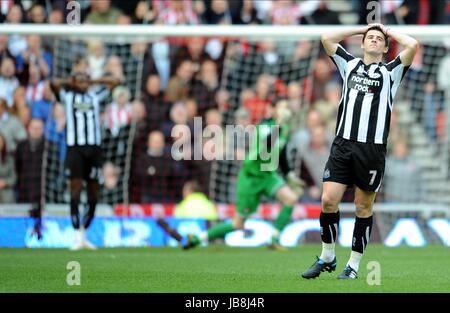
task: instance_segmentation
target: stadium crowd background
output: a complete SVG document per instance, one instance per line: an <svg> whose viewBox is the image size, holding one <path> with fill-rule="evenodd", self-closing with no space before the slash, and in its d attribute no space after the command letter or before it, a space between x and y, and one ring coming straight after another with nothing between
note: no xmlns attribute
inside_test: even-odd
<svg viewBox="0 0 450 313"><path fill-rule="evenodd" d="M136 123L128 185L128 195L130 203L171 203L181 201L184 183L196 179L213 201L232 202L235 176L221 177L229 188L227 198L221 198L211 176L216 161L198 160L175 160L171 154L173 141L184 137L171 138L171 132L178 124L192 126L194 117L203 117L203 126L231 124L247 125L259 122L265 115L265 110L271 101L281 98L286 99L294 111L292 145L300 144L302 153L301 177L308 183L302 202L320 202L322 172L333 136L341 86L340 78L333 63L321 51L314 61L312 72L314 83L309 101L305 104L303 94L306 86L302 79L286 82L278 77L262 72L251 86L240 92L237 106L232 104L230 93L221 83L227 41L209 41L203 38L169 39L170 46L152 43L134 48L145 49L140 97L134 98L133 86L125 85L116 88L103 110L104 134L109 146L117 147L114 153L124 154L126 142L121 142L120 132L129 131L131 123ZM64 113L61 106L53 105L48 83L54 76L54 42L51 37L39 36L0 35L0 203L33 203L41 201L42 192L44 152L53 148L48 142L56 143L60 163L64 158ZM114 1L79 1L82 8L82 23L95 24L157 24L174 25L275 24L279 25L314 24L342 24L343 12L330 9L327 1L192 0ZM395 110L392 117L387 172L379 201L417 201L421 200L420 173L418 167L408 153L408 139L397 126ZM446 1L382 1L382 17L386 24L448 24L450 20L450 3ZM61 24L66 22L66 0L8 1L1 0L0 21L4 23L40 23ZM101 41L90 41L88 45L88 55L80 55L73 66L88 70L93 78L106 74L123 78L125 74L124 62L120 55L110 55ZM415 107L425 107L422 117L430 140L438 141L443 139L443 106L433 99L442 99L436 77L430 77L424 88L423 102ZM123 198L108 198L107 194L124 182L124 169L109 158L103 169L105 182L102 188L103 202L119 203ZM344 1L355 23L365 24L367 13L364 9L368 1ZM260 42L257 47L265 62L278 57L270 43ZM238 155L243 153L247 141L239 139L233 147L224 146L224 150L231 149ZM200 144L208 151L212 141L192 136L187 140ZM300 60L306 48L300 45L296 51ZM394 47L388 57L392 58L396 51ZM185 157L194 151L183 151ZM169 58L165 58L167 46ZM242 42L242 49L248 47Z"/></svg>

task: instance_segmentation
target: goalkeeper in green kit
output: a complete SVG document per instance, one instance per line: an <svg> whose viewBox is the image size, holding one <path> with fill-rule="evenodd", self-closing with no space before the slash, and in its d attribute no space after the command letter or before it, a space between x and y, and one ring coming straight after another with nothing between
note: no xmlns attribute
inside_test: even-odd
<svg viewBox="0 0 450 313"><path fill-rule="evenodd" d="M189 249L197 246L204 242L212 241L218 238L224 238L226 234L236 230L244 229L244 222L251 215L256 212L257 208L260 203L262 196L274 197L281 202L283 206L274 224L276 228L268 247L278 250L285 250L285 248L279 245L279 235L282 229L289 223L294 206L303 193L303 183L294 173L284 166L280 167L286 175L286 181L278 172L280 157L288 140L289 132L289 127L288 123L292 114L285 99L272 103L270 109L272 118L264 120L256 126L256 131L253 144L243 163L238 175L237 186L236 214L231 223L223 222L212 227L207 231L197 236L190 234L183 238L181 242L183 249Z"/></svg>

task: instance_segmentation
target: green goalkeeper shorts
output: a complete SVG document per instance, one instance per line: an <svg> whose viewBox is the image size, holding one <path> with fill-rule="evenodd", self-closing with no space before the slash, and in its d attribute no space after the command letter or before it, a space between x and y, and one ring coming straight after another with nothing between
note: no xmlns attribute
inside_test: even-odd
<svg viewBox="0 0 450 313"><path fill-rule="evenodd" d="M274 197L277 191L286 184L285 180L275 172L265 172L260 175L253 175L246 172L245 170L241 169L238 176L237 185L237 194L236 209L240 216L247 217L256 212L258 206L263 195L271 197Z"/></svg>

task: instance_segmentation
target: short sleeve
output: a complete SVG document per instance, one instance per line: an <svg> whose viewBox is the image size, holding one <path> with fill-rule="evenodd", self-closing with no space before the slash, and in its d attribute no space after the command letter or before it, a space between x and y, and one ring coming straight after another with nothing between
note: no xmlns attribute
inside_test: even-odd
<svg viewBox="0 0 450 313"><path fill-rule="evenodd" d="M330 56L330 57L335 64L342 78L345 79L346 72L347 72L349 62L356 58L355 57L344 49L339 43L336 51L334 55Z"/></svg>

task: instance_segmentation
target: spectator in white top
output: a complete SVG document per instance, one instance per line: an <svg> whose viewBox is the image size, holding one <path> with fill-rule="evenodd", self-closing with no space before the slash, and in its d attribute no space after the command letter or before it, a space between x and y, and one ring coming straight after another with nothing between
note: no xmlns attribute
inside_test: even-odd
<svg viewBox="0 0 450 313"><path fill-rule="evenodd" d="M197 15L193 9L192 1L188 0L181 1L177 0L176 1L172 0L168 8L167 8L161 12L158 18L158 23L169 25L183 25L185 24L190 25L194 25L199 24L199 20Z"/></svg>
<svg viewBox="0 0 450 313"><path fill-rule="evenodd" d="M9 38L9 43L8 47L15 58L26 49L27 45L26 39L22 35L12 34ZM22 10L20 6L16 4L8 11L7 17L5 23L14 24L18 24L22 23L23 19L23 15Z"/></svg>
<svg viewBox="0 0 450 313"><path fill-rule="evenodd" d="M87 61L88 60L90 75L92 79L97 79L103 76L105 66L106 62L106 58L104 46L102 42L97 40L93 40L88 43L87 49L88 51Z"/></svg>
<svg viewBox="0 0 450 313"><path fill-rule="evenodd" d="M2 60L0 67L0 98L4 98L6 100L8 107L12 107L13 101L13 94L15 89L19 86L19 82L15 75L15 66L14 61L10 58L7 57Z"/></svg>
<svg viewBox="0 0 450 313"><path fill-rule="evenodd" d="M30 65L34 64L38 67L41 73L42 77L48 77L51 73L52 61L52 57L50 53L46 51L42 48L42 44L41 37L37 35L29 35L27 38L27 48L16 58L17 64L17 68L19 72L20 72L26 69L26 64Z"/></svg>
<svg viewBox="0 0 450 313"><path fill-rule="evenodd" d="M107 106L104 117L105 124L106 128L110 131L112 136L116 137L119 133L122 128L130 124L132 113L132 106L130 102L130 93L127 87L119 86L114 89L113 94L113 102Z"/></svg>
<svg viewBox="0 0 450 313"><path fill-rule="evenodd" d="M29 79L28 84L26 88L26 101L31 107L34 102L40 101L44 98L45 82L45 81L41 79L41 74L38 67L35 65L31 65L29 68Z"/></svg>
<svg viewBox="0 0 450 313"><path fill-rule="evenodd" d="M0 98L0 132L4 135L6 142L6 146L9 152L14 153L16 149L18 142L22 141L22 140L26 139L27 135L26 131L24 127L18 119L7 111L8 108L5 99Z"/></svg>

